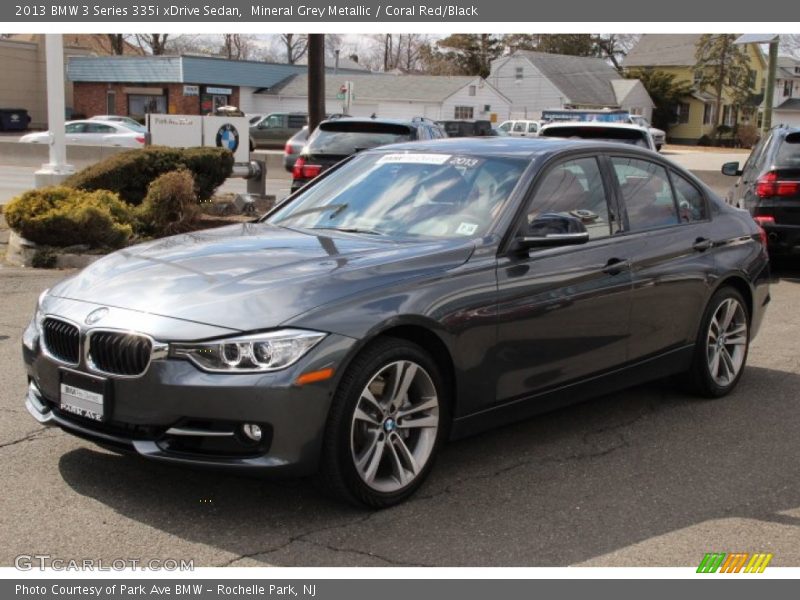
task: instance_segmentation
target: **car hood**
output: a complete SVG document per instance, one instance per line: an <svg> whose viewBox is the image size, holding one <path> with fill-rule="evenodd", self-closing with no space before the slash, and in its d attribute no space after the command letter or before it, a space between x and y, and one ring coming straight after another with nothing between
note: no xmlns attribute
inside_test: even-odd
<svg viewBox="0 0 800 600"><path fill-rule="evenodd" d="M458 266L468 259L475 245L466 239L401 242L363 235L312 232L286 229L262 223L248 223L166 238L118 251L97 261L75 276L55 286L49 295L246 331L272 327L317 307L366 290Z"/></svg>

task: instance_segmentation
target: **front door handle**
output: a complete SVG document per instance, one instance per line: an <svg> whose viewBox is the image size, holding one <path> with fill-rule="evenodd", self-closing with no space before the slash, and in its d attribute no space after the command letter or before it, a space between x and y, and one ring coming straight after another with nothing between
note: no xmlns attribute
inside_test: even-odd
<svg viewBox="0 0 800 600"><path fill-rule="evenodd" d="M630 269L631 265L630 261L626 259L619 258L611 258L607 261L606 266L601 270L605 273L611 275L616 275L622 272Z"/></svg>
<svg viewBox="0 0 800 600"><path fill-rule="evenodd" d="M703 252L713 247L714 243L712 240L705 238L700 237L696 239L693 245L693 249L699 252Z"/></svg>

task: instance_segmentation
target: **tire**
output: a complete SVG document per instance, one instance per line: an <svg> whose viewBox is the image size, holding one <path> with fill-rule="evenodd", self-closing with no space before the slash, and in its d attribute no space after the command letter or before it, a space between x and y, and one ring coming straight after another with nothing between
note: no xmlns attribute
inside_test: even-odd
<svg viewBox="0 0 800 600"><path fill-rule="evenodd" d="M343 376L335 393L324 436L320 472L324 484L333 495L350 503L371 508L386 508L406 500L420 487L432 469L435 458L444 439L449 419L447 388L436 362L418 345L402 339L382 338L371 344L356 357ZM387 387L395 389L395 394L384 393Z"/></svg>
<svg viewBox="0 0 800 600"><path fill-rule="evenodd" d="M717 398L727 395L735 388L744 370L750 343L750 315L743 297L737 290L731 287L723 287L713 295L706 308L696 342L692 366L688 374L689 378L690 391L707 398ZM724 336L718 335L721 327Z"/></svg>

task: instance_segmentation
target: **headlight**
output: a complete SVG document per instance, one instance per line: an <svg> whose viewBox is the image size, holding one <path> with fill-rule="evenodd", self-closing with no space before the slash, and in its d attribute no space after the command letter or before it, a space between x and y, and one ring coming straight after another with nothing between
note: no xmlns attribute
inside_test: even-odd
<svg viewBox="0 0 800 600"><path fill-rule="evenodd" d="M170 356L189 359L202 369L214 372L263 372L280 370L295 363L325 337L326 333L292 329L286 329L277 331L208 342L186 344L182 343L170 344Z"/></svg>
<svg viewBox="0 0 800 600"><path fill-rule="evenodd" d="M33 320L37 332L41 332L43 324L44 318L44 313L42 309L43 300L47 295L50 289L47 289L41 293L38 299L36 309Z"/></svg>

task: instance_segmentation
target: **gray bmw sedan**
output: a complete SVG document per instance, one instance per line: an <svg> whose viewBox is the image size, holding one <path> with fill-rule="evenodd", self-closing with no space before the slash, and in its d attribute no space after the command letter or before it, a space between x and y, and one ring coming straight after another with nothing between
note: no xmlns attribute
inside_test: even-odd
<svg viewBox="0 0 800 600"><path fill-rule="evenodd" d="M43 293L22 341L29 382L26 405L33 418L109 448L176 465L198 465L296 476L317 473L339 497L374 508L404 501L424 482L444 441L675 373L694 394L722 397L737 385L768 300L768 263L763 232L747 213L727 206L695 177L655 153L631 146L570 140L497 138L456 139L394 145L360 153L322 175L256 222L166 238L115 252Z"/></svg>

